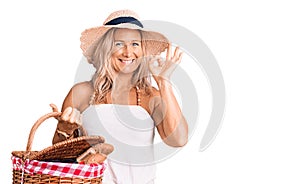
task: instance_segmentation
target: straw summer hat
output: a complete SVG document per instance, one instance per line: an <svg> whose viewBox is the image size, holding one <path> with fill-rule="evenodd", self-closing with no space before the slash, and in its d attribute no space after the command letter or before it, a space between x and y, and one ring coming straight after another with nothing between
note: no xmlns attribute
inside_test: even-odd
<svg viewBox="0 0 300 184"><path fill-rule="evenodd" d="M80 40L81 42L81 47L83 54L87 59L89 63L91 63L92 49L91 49L97 42L109 29L114 28L119 28L136 29L142 31L142 43L146 51L145 55L155 55L159 54L165 50L168 46L168 40L165 36L160 33L152 31L146 30L143 25L141 21L139 21L139 16L134 12L130 10L120 10L112 13L107 17L102 26L90 28L82 32Z"/></svg>

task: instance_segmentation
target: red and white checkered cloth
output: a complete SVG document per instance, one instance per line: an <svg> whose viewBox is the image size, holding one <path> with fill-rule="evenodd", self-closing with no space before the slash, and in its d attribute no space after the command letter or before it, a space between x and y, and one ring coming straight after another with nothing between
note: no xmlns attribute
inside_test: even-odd
<svg viewBox="0 0 300 184"><path fill-rule="evenodd" d="M12 159L13 167L14 170L25 170L23 171L29 174L45 174L53 176L70 177L87 178L85 179L96 178L102 176L106 167L105 163L101 164L84 164L70 163L50 162L46 162L34 160L25 159L27 160L23 161L17 157L13 156L10 158Z"/></svg>

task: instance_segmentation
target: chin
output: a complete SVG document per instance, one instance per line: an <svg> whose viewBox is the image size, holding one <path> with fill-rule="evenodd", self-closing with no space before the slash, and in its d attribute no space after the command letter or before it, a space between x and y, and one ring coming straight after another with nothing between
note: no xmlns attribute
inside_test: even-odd
<svg viewBox="0 0 300 184"><path fill-rule="evenodd" d="M128 74L133 74L134 72L137 68L137 67L133 69L131 68L123 68L123 69L119 71L119 73Z"/></svg>
<svg viewBox="0 0 300 184"><path fill-rule="evenodd" d="M119 71L120 73L129 74L133 74L137 69L139 65L136 63L132 63L131 65L123 66Z"/></svg>

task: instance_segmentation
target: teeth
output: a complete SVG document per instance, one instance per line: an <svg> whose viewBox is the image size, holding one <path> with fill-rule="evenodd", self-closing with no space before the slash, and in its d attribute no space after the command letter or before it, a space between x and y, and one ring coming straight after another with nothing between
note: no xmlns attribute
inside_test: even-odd
<svg viewBox="0 0 300 184"><path fill-rule="evenodd" d="M133 60L121 60L122 63L129 64L133 62Z"/></svg>

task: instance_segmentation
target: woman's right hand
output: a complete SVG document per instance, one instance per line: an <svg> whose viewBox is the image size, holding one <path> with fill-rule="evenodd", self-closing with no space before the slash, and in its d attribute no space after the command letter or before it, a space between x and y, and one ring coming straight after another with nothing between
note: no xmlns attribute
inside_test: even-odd
<svg viewBox="0 0 300 184"><path fill-rule="evenodd" d="M79 125L82 125L81 115L80 111L75 108L69 107L67 107L62 113L60 117L56 118L60 121L63 121L71 123L75 123ZM50 105L52 108L53 112L58 112L58 109L56 105L54 104L50 104Z"/></svg>
<svg viewBox="0 0 300 184"><path fill-rule="evenodd" d="M75 108L69 107L67 107L62 113L60 117L62 121L70 122L71 123L75 123L79 125L82 125L81 116L81 115L80 111Z"/></svg>
<svg viewBox="0 0 300 184"><path fill-rule="evenodd" d="M56 118L58 121L57 127L54 135L52 143L54 144L58 142L63 141L67 139L74 138L80 136L79 130L82 124L80 111L75 108L69 107L65 108L62 113L59 117ZM52 108L53 112L59 112L57 106L53 104L49 104ZM85 132L81 132L84 134L85 134Z"/></svg>

